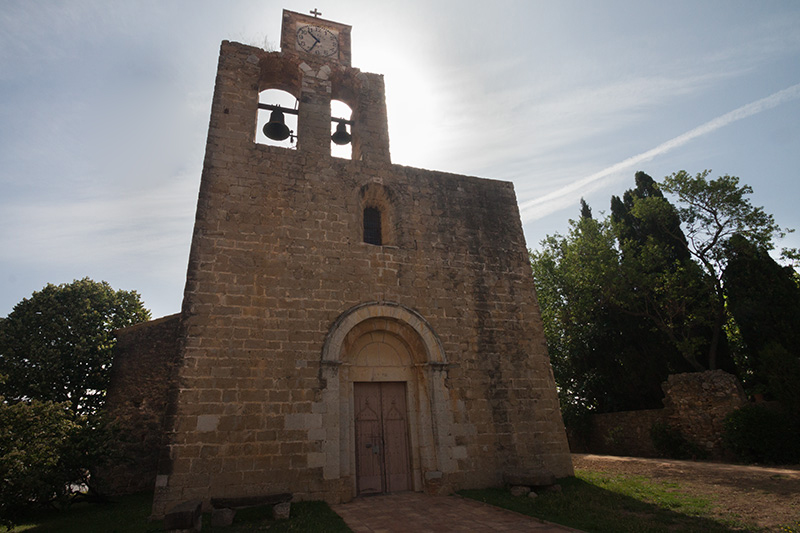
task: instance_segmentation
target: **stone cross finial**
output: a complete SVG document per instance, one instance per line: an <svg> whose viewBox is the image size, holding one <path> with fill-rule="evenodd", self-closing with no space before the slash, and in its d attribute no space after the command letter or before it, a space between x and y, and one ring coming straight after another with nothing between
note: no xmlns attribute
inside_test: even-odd
<svg viewBox="0 0 800 533"><path fill-rule="evenodd" d="M322 12L319 12L316 8L313 10L308 12L313 15L314 15L315 18L322 15Z"/></svg>

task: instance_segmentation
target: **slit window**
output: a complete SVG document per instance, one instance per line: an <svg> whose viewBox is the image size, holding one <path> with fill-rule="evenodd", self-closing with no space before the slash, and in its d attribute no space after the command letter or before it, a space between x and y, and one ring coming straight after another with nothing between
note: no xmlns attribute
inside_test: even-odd
<svg viewBox="0 0 800 533"><path fill-rule="evenodd" d="M364 235L364 242L369 244L378 245L382 245L381 220L381 213L379 209L372 207L368 207L364 209L363 217Z"/></svg>

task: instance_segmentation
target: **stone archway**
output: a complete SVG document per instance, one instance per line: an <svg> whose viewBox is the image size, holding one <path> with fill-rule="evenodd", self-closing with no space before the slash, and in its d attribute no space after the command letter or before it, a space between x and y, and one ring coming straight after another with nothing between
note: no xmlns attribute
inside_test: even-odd
<svg viewBox="0 0 800 533"><path fill-rule="evenodd" d="M364 384L399 383L405 391L409 472L408 489L422 492L429 483L438 484L444 474L454 470L454 463L450 457L452 414L448 409L449 397L445 384L446 357L440 341L434 331L424 318L414 311L398 304L384 302L362 304L344 312L328 332L322 353L321 378L323 384L322 399L326 432L324 477L328 480L340 479L341 499L346 501L358 494L358 483L356 451L356 419L355 388Z"/></svg>

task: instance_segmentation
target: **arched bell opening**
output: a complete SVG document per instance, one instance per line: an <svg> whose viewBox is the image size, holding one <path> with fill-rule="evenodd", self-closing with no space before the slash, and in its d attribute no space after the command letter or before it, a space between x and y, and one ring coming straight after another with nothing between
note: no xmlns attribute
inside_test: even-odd
<svg viewBox="0 0 800 533"><path fill-rule="evenodd" d="M331 87L332 117L338 117L336 110L343 109L342 113L347 113L346 118L350 119L351 124L346 127L350 137L347 147L347 158L356 160L360 159L360 141L364 124L360 122L359 108L363 106L362 97L362 83L357 70L346 69L334 71L331 76ZM332 133L336 131L337 125L334 121L332 125ZM332 155L339 157L344 157L342 156L332 151Z"/></svg>
<svg viewBox="0 0 800 533"><path fill-rule="evenodd" d="M344 102L340 100L331 100L331 115L332 119L331 126L331 156L347 159L352 159L352 124L350 124L352 115L352 109ZM345 121L339 121L336 119L342 119Z"/></svg>
<svg viewBox="0 0 800 533"><path fill-rule="evenodd" d="M296 113L298 105L297 97L286 91L272 88L261 91L259 95L259 104L256 133L256 143L292 149L296 148L296 137L298 133L298 117ZM268 105L273 109L267 108Z"/></svg>

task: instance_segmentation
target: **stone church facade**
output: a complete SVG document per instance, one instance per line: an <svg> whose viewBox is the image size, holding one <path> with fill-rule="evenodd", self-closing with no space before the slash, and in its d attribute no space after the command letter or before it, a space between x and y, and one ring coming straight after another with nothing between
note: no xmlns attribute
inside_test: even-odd
<svg viewBox="0 0 800 533"><path fill-rule="evenodd" d="M504 471L543 467L561 478L573 472L512 183L399 166L391 164L383 77L350 67L350 26L285 11L280 53L225 41L221 47L182 312L159 326L166 336L177 336L164 381L154 385L160 396L150 421L164 428L155 483L154 517L181 501L290 492L298 499L350 500L358 495L405 490L439 492L501 484ZM296 150L255 143L260 92L273 88L286 91L298 98ZM136 381L136 355L147 342L139 332L122 341L108 402L117 411L141 411L142 400L132 403L131 383ZM352 159L331 157L331 99L343 101L351 108Z"/></svg>

